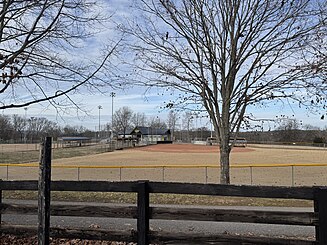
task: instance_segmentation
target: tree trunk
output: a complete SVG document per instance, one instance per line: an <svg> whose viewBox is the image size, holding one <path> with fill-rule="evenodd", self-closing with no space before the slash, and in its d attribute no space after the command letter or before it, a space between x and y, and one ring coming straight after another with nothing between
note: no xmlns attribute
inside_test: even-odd
<svg viewBox="0 0 327 245"><path fill-rule="evenodd" d="M226 137L222 137L221 141L220 142L220 183L223 184L230 184L230 157L231 147L229 144L229 134L225 134L228 136Z"/></svg>
<svg viewBox="0 0 327 245"><path fill-rule="evenodd" d="M230 184L230 162L229 160L230 152L229 150L221 149L220 150L220 183L223 184Z"/></svg>

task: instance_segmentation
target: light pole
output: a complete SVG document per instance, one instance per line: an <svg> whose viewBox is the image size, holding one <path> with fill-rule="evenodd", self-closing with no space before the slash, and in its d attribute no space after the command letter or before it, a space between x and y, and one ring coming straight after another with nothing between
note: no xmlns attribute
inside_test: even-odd
<svg viewBox="0 0 327 245"><path fill-rule="evenodd" d="M112 122L111 129L112 127L112 132L113 134L113 129L114 115L114 98L116 95L116 93L115 92L111 92L110 95L112 98L112 121L111 124Z"/></svg>
<svg viewBox="0 0 327 245"><path fill-rule="evenodd" d="M25 116L24 120L25 118L24 123L25 125L24 130L24 141L26 145L27 141L27 112L28 108L26 107L24 108L25 112Z"/></svg>
<svg viewBox="0 0 327 245"><path fill-rule="evenodd" d="M27 117L27 112L28 108L26 107L24 107L25 113L25 120Z"/></svg>
<svg viewBox="0 0 327 245"><path fill-rule="evenodd" d="M99 131L98 137L100 141L100 125L101 127L100 120L100 111L102 108L102 106L100 105L98 106L99 112L99 129L98 127Z"/></svg>
<svg viewBox="0 0 327 245"><path fill-rule="evenodd" d="M212 122L210 118L210 136L212 139L213 135L212 126Z"/></svg>

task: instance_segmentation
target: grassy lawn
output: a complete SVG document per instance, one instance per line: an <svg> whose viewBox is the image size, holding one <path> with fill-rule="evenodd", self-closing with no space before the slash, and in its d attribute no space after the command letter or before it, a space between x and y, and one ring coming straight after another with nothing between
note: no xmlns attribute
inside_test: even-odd
<svg viewBox="0 0 327 245"><path fill-rule="evenodd" d="M21 151L17 152L2 152L0 155L0 163L22 163L35 162L39 161L39 155L40 155L39 151Z"/></svg>
<svg viewBox="0 0 327 245"><path fill-rule="evenodd" d="M92 155L106 152L109 150L107 145L90 145L92 146L72 147L60 148L56 148L52 150L52 155L53 153L52 159L59 159L80 156ZM39 150L35 150L21 151L18 150L13 152L0 152L0 163L21 163L38 162L40 153Z"/></svg>
<svg viewBox="0 0 327 245"><path fill-rule="evenodd" d="M313 205L312 201L302 200L293 200L261 198L228 197L215 197L211 196L189 195L167 194L150 194L150 203L155 204L197 205L218 206L272 206L295 207L312 207ZM136 203L136 193L112 193L90 192L52 192L51 200L56 201L88 202L119 203ZM9 199L36 200L37 198L37 191L4 191L3 198Z"/></svg>

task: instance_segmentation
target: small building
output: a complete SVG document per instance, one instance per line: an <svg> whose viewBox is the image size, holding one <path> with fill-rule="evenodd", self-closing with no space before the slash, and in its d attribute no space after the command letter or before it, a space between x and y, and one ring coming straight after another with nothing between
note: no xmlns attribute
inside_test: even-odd
<svg viewBox="0 0 327 245"><path fill-rule="evenodd" d="M121 131L116 132L116 139L119 140L132 140L132 136L131 133L133 129L134 128L127 128L125 131L125 132L121 130Z"/></svg>
<svg viewBox="0 0 327 245"><path fill-rule="evenodd" d="M58 142L61 143L62 147L73 147L89 145L90 144L92 139L89 137L80 137L71 136L67 137L62 137L58 138Z"/></svg>
<svg viewBox="0 0 327 245"><path fill-rule="evenodd" d="M172 143L171 135L171 131L168 129L157 128L136 126L132 131L130 134L132 135L133 140L135 140L139 143Z"/></svg>
<svg viewBox="0 0 327 245"><path fill-rule="evenodd" d="M230 140L230 144L234 143L234 147L246 147L247 145L247 140L244 138L239 138L239 137L235 139L231 138Z"/></svg>
<svg viewBox="0 0 327 245"><path fill-rule="evenodd" d="M229 145L235 144L234 145L234 147L246 147L247 145L247 140L244 138L239 138L239 137L235 139L234 138L230 138L229 141ZM216 137L208 137L206 141L206 145L219 145L219 140L216 139Z"/></svg>

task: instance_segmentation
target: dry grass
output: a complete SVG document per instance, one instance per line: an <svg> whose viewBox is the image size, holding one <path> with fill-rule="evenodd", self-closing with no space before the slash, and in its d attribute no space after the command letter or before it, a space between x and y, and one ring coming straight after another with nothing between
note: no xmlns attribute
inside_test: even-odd
<svg viewBox="0 0 327 245"><path fill-rule="evenodd" d="M150 203L153 204L182 205L195 205L218 206L264 206L303 207L312 207L312 201L302 200L277 199L261 198L228 197L220 196L183 195L174 194L150 194ZM54 192L51 193L51 200L56 201L86 202L109 203L124 203L135 204L137 200L136 193L113 193L91 192ZM4 191L4 198L27 200L37 200L37 192L33 191Z"/></svg>
<svg viewBox="0 0 327 245"><path fill-rule="evenodd" d="M158 145L150 148L138 148L100 154L93 154L85 151L85 156L62 158L64 154L53 161L53 166L63 165L96 166L130 166L159 164L166 165L181 165L186 166L200 164L218 164L219 154L215 148L201 146L201 152L195 145L171 145L173 151L162 150L162 146ZM289 148L285 147L279 148L272 147L266 148L251 146L243 150L235 149L231 156L231 163L236 166L244 164L294 164L298 163L311 164L327 163L327 149L295 147ZM267 199L216 197L181 195L153 194L151 198L151 203L168 204L220 205L297 206L312 206L312 202L304 201ZM204 183L207 179L207 183L218 183L219 175L219 169L215 168L208 169L208 175L206 179L204 168L182 169L166 168L164 174L165 181L193 182ZM135 195L123 193L59 193L53 192L53 200L88 201L125 203L135 203ZM273 168L259 167L252 169L252 183L259 185L284 185L288 186L292 184L290 167L283 167ZM327 167L315 167L294 167L294 182L295 186L327 185ZM162 169L122 169L121 176L122 180L132 180L145 179L161 181L163 177ZM115 181L119 180L119 169L80 169L80 180L104 180ZM9 172L9 179L37 179L38 173L38 168L18 168L10 167ZM250 184L250 168L231 168L232 184ZM69 169L53 168L52 175L52 180L77 180L77 168ZM36 198L36 193L30 192L4 192L4 198L23 198L32 199ZM0 167L0 178L5 179L5 172ZM186 152L183 147L189 148Z"/></svg>
<svg viewBox="0 0 327 245"><path fill-rule="evenodd" d="M0 163L23 163L38 162L40 153L39 150L39 145L33 144L10 144L6 145L0 145ZM70 158L80 156L87 156L107 152L109 151L108 145L99 144L97 145L93 145L78 147L53 148L52 153L52 158L57 159Z"/></svg>

